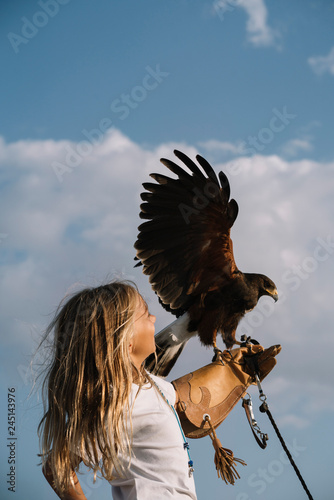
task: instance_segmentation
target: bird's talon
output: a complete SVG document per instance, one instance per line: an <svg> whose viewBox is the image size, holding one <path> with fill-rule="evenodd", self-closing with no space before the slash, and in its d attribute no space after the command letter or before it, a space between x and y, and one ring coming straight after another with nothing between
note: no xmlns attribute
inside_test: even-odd
<svg viewBox="0 0 334 500"><path fill-rule="evenodd" d="M212 362L223 362L222 355L222 351L217 347L216 342L213 342L214 357L212 358Z"/></svg>

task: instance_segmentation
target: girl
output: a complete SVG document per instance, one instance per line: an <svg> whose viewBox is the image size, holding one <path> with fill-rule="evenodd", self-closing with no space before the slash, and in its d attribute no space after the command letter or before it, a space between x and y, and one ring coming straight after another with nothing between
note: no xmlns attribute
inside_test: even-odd
<svg viewBox="0 0 334 500"><path fill-rule="evenodd" d="M106 285L80 291L62 306L48 329L46 337L54 330L54 342L52 359L43 384L44 400L44 415L38 427L41 447L44 475L60 498L86 500L75 472L82 460L95 474L99 473L111 483L114 500L181 499L196 499L189 452L180 424L173 407L176 402L176 391L170 383L145 371L143 365L146 358L155 351L154 330L155 317L149 313L147 305L134 285L127 282L114 282Z"/></svg>

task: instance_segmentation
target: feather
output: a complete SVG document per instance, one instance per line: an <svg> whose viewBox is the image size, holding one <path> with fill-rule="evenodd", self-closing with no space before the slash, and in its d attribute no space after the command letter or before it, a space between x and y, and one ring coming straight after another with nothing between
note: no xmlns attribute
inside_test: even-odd
<svg viewBox="0 0 334 500"><path fill-rule="evenodd" d="M197 332L188 332L187 327L189 320L189 315L186 313L159 332L155 337L156 347L156 355L152 355L148 357L145 363L145 367L152 373L162 376L167 376L180 355L189 339L196 335Z"/></svg>
<svg viewBox="0 0 334 500"><path fill-rule="evenodd" d="M141 194L140 217L146 220L138 228L139 233L134 246L137 252L138 265L142 264L144 274L149 275L149 281L164 308L179 318L173 328L168 327L158 334L157 339L159 363L156 368L157 373L167 374L180 354L185 344L182 340L175 343L175 338L187 339L196 334L202 343L207 346L215 344L217 333L220 333L227 347L232 347L235 342L235 333L239 322L245 313L253 309L262 295L268 295L277 300L277 291L274 283L266 276L259 274L244 274L237 267L234 257L230 231L238 216L238 204L234 199L230 199L230 186L227 176L222 172L217 173L203 156L197 155L198 165L180 151L174 150L176 157L181 160L189 172L169 159L160 160L177 178L171 178L159 173L149 174L155 182L143 183L145 191ZM174 327L179 333L174 338Z"/></svg>
<svg viewBox="0 0 334 500"><path fill-rule="evenodd" d="M182 179L189 180L190 176L190 175L183 170L183 169L173 162L167 159L162 158L160 161L168 168L180 178L178 179Z"/></svg>
<svg viewBox="0 0 334 500"><path fill-rule="evenodd" d="M193 161L183 153L177 150L174 150L174 154L190 169L195 176L201 179L205 179L205 177L201 171Z"/></svg>
<svg viewBox="0 0 334 500"><path fill-rule="evenodd" d="M218 186L219 186L219 182L217 177L214 171L211 166L207 161L206 159L199 155L197 155L196 158L205 171L209 178Z"/></svg>

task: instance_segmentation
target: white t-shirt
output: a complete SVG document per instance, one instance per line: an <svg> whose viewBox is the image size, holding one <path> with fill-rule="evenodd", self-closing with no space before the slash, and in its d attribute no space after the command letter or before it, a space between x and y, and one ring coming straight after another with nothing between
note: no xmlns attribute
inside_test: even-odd
<svg viewBox="0 0 334 500"><path fill-rule="evenodd" d="M133 453L130 469L126 471L126 478L115 478L111 483L113 500L147 500L188 499L197 500L193 476L189 478L188 455L177 419L173 412L156 389L149 384L143 385L137 396L138 386L133 384L131 397L134 402L132 414L133 436ZM176 396L174 387L168 382L158 377L151 375L152 378L161 389L170 404L175 405Z"/></svg>

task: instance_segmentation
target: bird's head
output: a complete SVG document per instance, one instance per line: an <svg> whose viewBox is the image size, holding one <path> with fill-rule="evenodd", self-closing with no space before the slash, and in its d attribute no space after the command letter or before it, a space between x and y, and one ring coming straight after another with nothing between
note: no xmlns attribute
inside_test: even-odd
<svg viewBox="0 0 334 500"><path fill-rule="evenodd" d="M253 298L253 307L255 306L260 297L266 295L272 297L276 302L278 299L278 294L277 289L275 283L271 279L266 276L262 274L245 273L244 277L248 286L248 290L250 291Z"/></svg>
<svg viewBox="0 0 334 500"><path fill-rule="evenodd" d="M264 295L265 295L269 296L273 298L275 302L278 300L278 294L277 289L275 284L271 279L264 275L260 274L258 276L259 294L259 298Z"/></svg>

